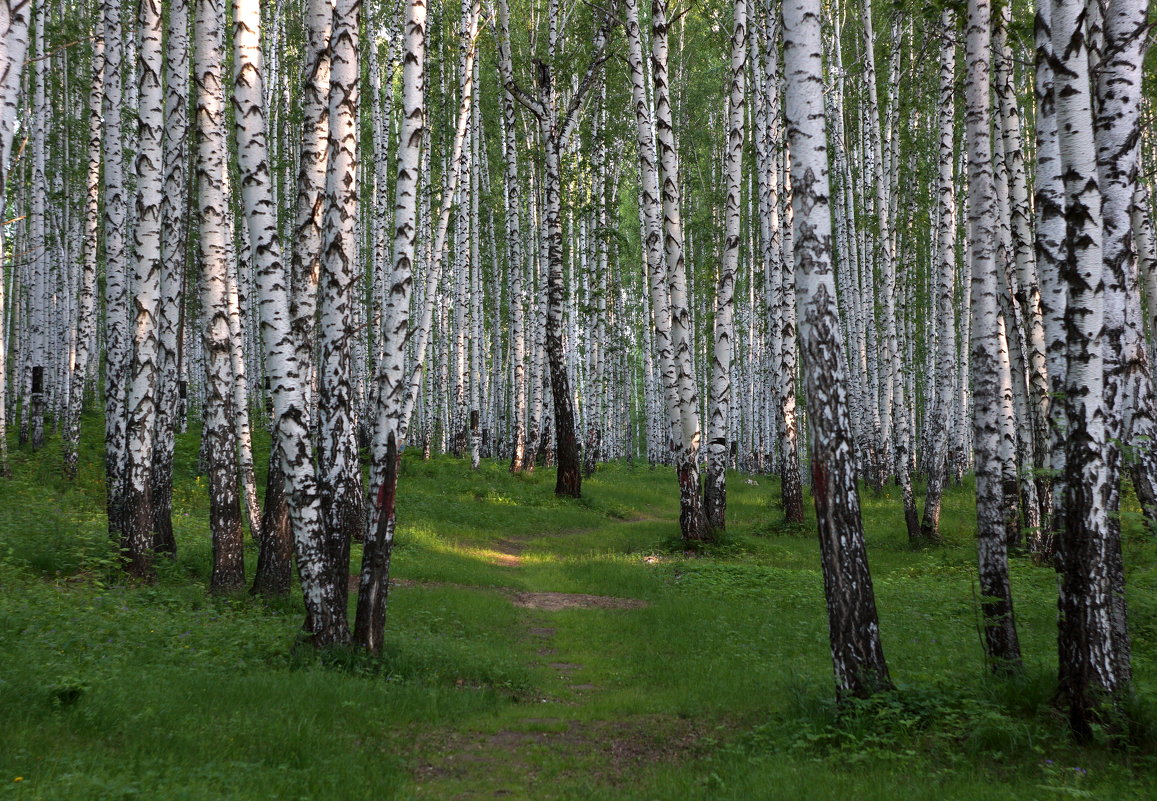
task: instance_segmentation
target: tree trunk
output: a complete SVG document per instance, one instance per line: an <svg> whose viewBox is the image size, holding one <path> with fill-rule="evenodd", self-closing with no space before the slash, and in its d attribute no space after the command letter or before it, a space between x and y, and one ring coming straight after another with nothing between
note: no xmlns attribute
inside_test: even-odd
<svg viewBox="0 0 1157 801"><path fill-rule="evenodd" d="M176 545L172 527L172 468L176 431L183 418L180 384L188 231L189 36L188 0L172 0L169 5L167 27L165 135L164 149L165 183L162 199L162 245L161 296L158 314L157 416L153 460L152 493L154 516L154 550L175 556Z"/></svg>
<svg viewBox="0 0 1157 801"><path fill-rule="evenodd" d="M723 252L716 293L716 307L711 393L711 419L708 446L708 472L704 503L708 525L717 530L724 530L726 517L726 475L731 408L731 370L734 330L734 287L740 247L741 168L744 139L744 77L747 42L746 0L735 0L733 13L734 17L731 45L731 70L728 103L728 136L724 166L726 190Z"/></svg>
<svg viewBox="0 0 1157 801"><path fill-rule="evenodd" d="M970 358L972 383L974 448L976 464L978 558L986 653L992 669L999 672L1019 671L1021 662L1009 583L999 444L1001 433L998 417L1002 386L998 334L995 184L993 177L989 114L990 6L987 0L969 0L966 34L966 123L969 173L968 208L969 255L971 262L971 325Z"/></svg>
<svg viewBox="0 0 1157 801"><path fill-rule="evenodd" d="M950 8L941 12L942 33L938 113L939 141L938 161L936 267L935 282L938 326L935 403L929 415L929 421L932 431L928 461L929 472L921 535L924 540L934 542L940 539L939 524L942 492L947 472L947 425L954 385L956 351L953 297L956 267L956 208L954 178L954 164L956 33L955 14Z"/></svg>
<svg viewBox="0 0 1157 801"><path fill-rule="evenodd" d="M128 282L125 246L126 209L120 118L122 111L121 69L123 54L119 5L109 0L103 4L105 48L104 93L104 244L105 260L105 422L107 511L110 537L119 543L125 531L125 511L124 492L127 414L126 409L130 342L128 330L127 300Z"/></svg>
<svg viewBox="0 0 1157 801"><path fill-rule="evenodd" d="M352 379L352 346L356 328L354 306L359 300L358 238L356 228L359 185L357 181L359 80L358 27L361 8L360 0L341 0L335 5L330 39L329 160L326 175L326 196L319 298L320 361L318 367L318 396L320 480L326 535L334 577L332 581L343 607L348 588L349 554L352 540L365 532L363 488L359 465Z"/></svg>
<svg viewBox="0 0 1157 801"><path fill-rule="evenodd" d="M195 70L198 139L197 156L198 191L197 211L200 222L200 296L202 312L206 378L203 417L204 454L209 472L210 523L213 545L213 566L210 585L213 592L232 592L242 588L245 581L235 434L231 406L233 383L228 315L228 211L225 186L226 172L225 97L223 79L223 9L218 0L197 0L195 16Z"/></svg>
<svg viewBox="0 0 1157 801"><path fill-rule="evenodd" d="M99 36L93 39L93 57L92 80L89 98L87 167L85 189L83 259L77 308L76 343L70 381L69 404L64 427L64 475L70 479L76 479L81 416L91 350L96 338L96 293L99 232L102 116L104 56L104 38ZM0 431L6 431L3 416L0 414ZM4 371L3 357L0 355L0 374ZM6 390L0 379L0 395ZM2 195L0 197L0 208L4 208ZM4 306L0 297L0 312Z"/></svg>
<svg viewBox="0 0 1157 801"><path fill-rule="evenodd" d="M354 640L373 653L379 653L383 642L389 584L389 568L395 525L395 502L399 462L398 440L406 404L405 346L409 331L409 308L416 248L419 173L425 114L424 73L427 11L424 0L408 0L403 24L404 52L402 63L402 125L399 133L391 269L383 315L383 358L378 368L377 401L370 486L374 498L363 549Z"/></svg>
<svg viewBox="0 0 1157 801"><path fill-rule="evenodd" d="M838 697L864 697L892 687L879 638L879 627L867 558L853 455L853 436L848 415L847 383L833 273L831 241L832 233L828 175L821 53L821 9L818 0L787 0L783 6L786 119L792 157L793 223L797 306L800 310L800 343L804 359L806 396L812 429L811 445L813 490L817 515L832 654Z"/></svg>
<svg viewBox="0 0 1157 801"><path fill-rule="evenodd" d="M693 336L687 294L679 184L668 71L668 25L666 0L652 0L652 62L662 222L663 248L671 305L671 337L679 420L678 436L676 440L675 466L680 488L680 526L683 538L687 542L707 540L710 536L702 506L698 458L701 434L697 386L692 366Z"/></svg>

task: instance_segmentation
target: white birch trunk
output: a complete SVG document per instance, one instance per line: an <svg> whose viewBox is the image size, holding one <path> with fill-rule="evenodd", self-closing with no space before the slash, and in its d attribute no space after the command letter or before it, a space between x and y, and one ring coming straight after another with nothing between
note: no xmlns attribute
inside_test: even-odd
<svg viewBox="0 0 1157 801"><path fill-rule="evenodd" d="M971 320L970 359L972 391L976 401L973 408L974 449L976 462L978 558L986 653L993 671L1018 670L1020 657L1007 570L1007 547L1004 517L1000 451L1001 432L999 419L1003 393L999 329L997 265L996 260L996 190L992 169L989 87L991 5L985 0L969 0L966 30L966 123L968 154L968 233L971 274Z"/></svg>
<svg viewBox="0 0 1157 801"><path fill-rule="evenodd" d="M848 412L846 368L843 355L831 246L832 233L822 75L821 8L816 0L787 0L783 6L785 86L785 113L792 156L793 226L797 308L811 428L813 491L818 521L831 647L838 696L865 697L891 686L880 640L872 583L868 567L853 456L853 438Z"/></svg>
<svg viewBox="0 0 1157 801"><path fill-rule="evenodd" d="M154 547L159 553L175 554L176 546L172 528L172 465L176 430L183 420L183 395L186 386L181 373L183 365L181 341L184 325L184 305L188 231L189 79L189 31L188 0L170 0L168 11L165 68L164 193L161 200L162 256L158 326L157 406L153 462L152 493L155 532Z"/></svg>
<svg viewBox="0 0 1157 801"><path fill-rule="evenodd" d="M231 404L233 388L228 293L228 264L230 253L225 160L227 149L225 126L225 99L222 56L224 43L223 27L224 11L219 0L195 0L194 68L198 135L197 160L198 187L197 212L200 222L200 291L205 359L205 398L202 412L204 452L209 472L210 526L213 543L213 568L210 586L214 592L231 592L241 589L245 582L235 434Z"/></svg>
<svg viewBox="0 0 1157 801"><path fill-rule="evenodd" d="M96 292L99 233L102 119L104 57L104 37L96 37L93 41L92 81L89 94L87 167L85 185L84 220L80 284L77 305L76 343L70 379L69 405L64 428L64 474L71 479L76 479L81 415L90 362L96 339ZM0 375L4 372L3 342L0 340ZM0 414L0 431L6 431L2 414ZM0 397L6 391L0 377ZM0 312L3 308L3 299L0 291ZM0 196L0 209L5 207ZM0 286L4 280L0 270ZM4 469L0 460L0 473Z"/></svg>
<svg viewBox="0 0 1157 801"><path fill-rule="evenodd" d="M747 13L746 0L736 0L733 6L727 136L724 167L725 178L724 239L717 287L711 386L711 414L707 461L707 481L704 497L704 509L708 524L718 530L724 529L726 516L726 474L729 444L732 386L731 377L734 330L734 298L735 276L739 260L740 236L741 173L744 137L744 93L747 41Z"/></svg>
<svg viewBox="0 0 1157 801"><path fill-rule="evenodd" d="M352 355L352 345L356 335L355 304L359 302L360 275L358 239L356 229L358 198L359 33L360 0L340 0L334 7L329 53L330 71L328 137L328 158L319 297L319 326L318 399L320 484L326 533L336 589L343 603L348 589L348 569L351 541L364 533L364 494L358 459Z"/></svg>

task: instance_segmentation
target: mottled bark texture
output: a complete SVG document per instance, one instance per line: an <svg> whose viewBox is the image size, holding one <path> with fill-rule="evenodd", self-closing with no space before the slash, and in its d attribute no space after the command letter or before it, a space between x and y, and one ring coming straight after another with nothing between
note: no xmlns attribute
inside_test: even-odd
<svg viewBox="0 0 1157 801"><path fill-rule="evenodd" d="M379 653L383 641L389 585L389 567L396 521L395 504L400 456L399 446L406 404L405 348L410 328L409 308L416 254L418 197L425 112L424 73L427 10L424 0L407 0L403 25L402 92L402 118L398 145L391 269L386 284L388 293L383 311L383 356L378 368L376 417L372 450L371 487L373 506L364 543L354 635L356 641L371 652Z"/></svg>
<svg viewBox="0 0 1157 801"><path fill-rule="evenodd" d="M237 459L232 403L233 386L227 291L227 262L230 257L226 173L225 94L223 80L224 10L219 0L197 0L195 7L196 44L194 62L198 138L196 167L198 178L197 214L200 220L199 263L203 345L205 352L205 395L203 407L203 455L208 468L213 563L210 585L213 592L233 592L243 588L245 580Z"/></svg>
<svg viewBox="0 0 1157 801"><path fill-rule="evenodd" d="M704 506L708 524L716 530L724 530L726 519L726 475L730 426L732 386L731 376L734 330L734 303L735 275L739 260L740 244L741 173L744 137L744 92L747 43L747 17L746 0L736 0L733 7L734 20L731 43L730 80L728 100L728 126L724 168L725 178L724 239L716 291L716 309L714 323L714 346L711 383L710 425Z"/></svg>
<svg viewBox="0 0 1157 801"><path fill-rule="evenodd" d="M992 168L989 85L991 7L987 0L969 0L966 28L966 130L969 184L967 207L971 289L970 365L973 397L973 434L975 461L979 579L986 654L991 668L1001 673L1020 669L1021 661L1008 574L1007 545L1003 507L1004 496L1000 450L1000 403L1002 383L998 317L996 242L996 191Z"/></svg>
<svg viewBox="0 0 1157 801"><path fill-rule="evenodd" d="M865 697L891 686L881 642L871 577L869 572L856 478L853 435L848 413L847 381L832 261L832 233L821 50L821 6L818 0L787 0L783 6L786 120L792 158L791 169L796 292L806 400L812 426L811 447L813 491L818 522L832 656L838 696Z"/></svg>

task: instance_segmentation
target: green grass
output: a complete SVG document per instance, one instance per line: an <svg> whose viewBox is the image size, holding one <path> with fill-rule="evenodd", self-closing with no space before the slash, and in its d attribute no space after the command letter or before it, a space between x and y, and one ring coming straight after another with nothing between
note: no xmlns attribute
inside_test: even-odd
<svg viewBox="0 0 1157 801"><path fill-rule="evenodd" d="M1009 681L987 676L977 636L971 487L954 488L945 497L943 546L912 551L906 541L897 491L864 495L864 514L885 650L898 692L836 710L813 520L797 532L780 528L775 481L734 475L729 484L729 531L723 542L691 557L677 546L677 492L671 471L626 464L606 465L585 483L581 502L554 499L552 470L514 477L495 461L475 472L458 460L405 455L401 480L398 536L385 656L376 662L355 651L320 655L296 643L302 616L299 598L271 602L206 595L209 555L204 478L196 475L196 431L181 437L176 468L176 526L180 554L150 587L123 584L105 534L102 457L97 442L86 438L77 482L59 479L59 450L13 451L13 478L0 482L0 796L31 799L408 799L492 798L594 800L856 798L869 799L1148 799L1156 794L1157 545L1141 531L1133 501L1124 515L1136 673L1135 747L1074 746L1051 702L1055 672L1055 574L1017 557L1011 575L1027 674ZM511 603L518 591L583 593L645 600L644 609L525 609ZM501 558L512 542L521 544L520 565Z"/></svg>

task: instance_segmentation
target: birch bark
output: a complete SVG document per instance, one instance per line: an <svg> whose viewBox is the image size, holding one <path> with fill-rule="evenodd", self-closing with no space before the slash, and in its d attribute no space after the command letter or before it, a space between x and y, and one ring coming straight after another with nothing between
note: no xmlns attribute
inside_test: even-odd
<svg viewBox="0 0 1157 801"><path fill-rule="evenodd" d="M424 0L407 0L403 25L402 94L402 117L398 144L391 270L383 317L383 358L378 368L376 413L371 480L373 507L364 545L354 639L373 653L380 651L385 624L389 567L396 521L395 506L402 420L406 400L405 347L409 332L409 309L416 251L419 173L425 118L425 58L427 10Z"/></svg>
<svg viewBox="0 0 1157 801"><path fill-rule="evenodd" d="M103 98L104 44L102 36L93 39L92 81L89 94L87 167L85 186L84 219L81 274L77 311L77 332L68 409L64 429L64 474L71 479L76 479L81 415L92 345L96 337L96 294L100 204L102 106ZM0 431L6 431L4 418L0 413ZM0 374L4 371L3 355L0 355ZM4 199L0 195L0 209L5 208ZM0 396L6 391L0 379ZM3 308L3 299L0 291L0 312ZM3 337L0 335L0 351L3 351ZM0 270L0 284L4 280Z"/></svg>
<svg viewBox="0 0 1157 801"><path fill-rule="evenodd" d="M175 554L176 546L172 528L172 466L176 430L182 418L181 385L181 339L183 332L188 230L189 84L189 0L171 0L168 7L165 68L164 191L161 200L162 243L158 332L157 405L153 459L152 498L154 510L154 548L158 553Z"/></svg>
<svg viewBox="0 0 1157 801"><path fill-rule="evenodd" d="M233 385L227 294L229 249L225 162L227 148L225 130L225 100L222 57L224 43L223 28L224 11L219 0L195 0L195 46L194 65L198 138L196 170L198 175L197 213L200 219L200 291L205 359L205 397L203 407L203 452L209 469L210 522L213 545L213 566L210 585L214 592L231 592L241 589L245 582L235 434L231 404Z"/></svg>
<svg viewBox="0 0 1157 801"><path fill-rule="evenodd" d="M821 9L818 0L786 0L783 5L786 120L789 144L792 153L793 227L797 302L807 401L812 427L811 443L813 491L818 521L832 655L838 696L865 697L891 686L879 636L879 627L865 547L853 453L853 436L848 415L847 380L836 297L831 246L832 233L821 56Z"/></svg>
<svg viewBox="0 0 1157 801"><path fill-rule="evenodd" d="M1019 670L1020 656L1008 576L999 444L1001 433L998 419L1002 386L998 331L995 184L992 171L989 87L991 8L987 0L969 0L966 30L966 135L968 151L968 233L971 276L971 315L970 363L972 380L974 449L976 462L978 558L986 653L992 669L1002 672Z"/></svg>
<svg viewBox="0 0 1157 801"><path fill-rule="evenodd" d="M730 81L728 103L728 125L724 169L725 176L724 239L716 296L716 312L714 324L714 347L711 386L711 416L707 463L707 481L704 497L704 509L708 525L717 530L725 529L726 511L726 475L730 426L732 388L731 374L734 331L734 298L735 276L739 260L740 238L741 171L744 139L744 91L747 43L747 15L746 0L736 0L733 7L733 30L731 40Z"/></svg>

